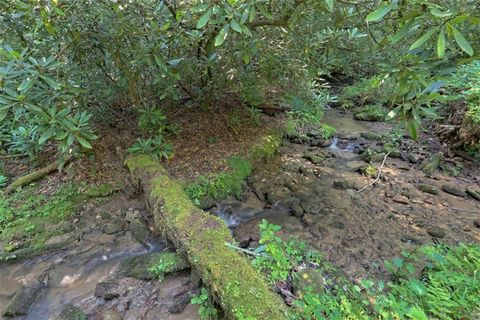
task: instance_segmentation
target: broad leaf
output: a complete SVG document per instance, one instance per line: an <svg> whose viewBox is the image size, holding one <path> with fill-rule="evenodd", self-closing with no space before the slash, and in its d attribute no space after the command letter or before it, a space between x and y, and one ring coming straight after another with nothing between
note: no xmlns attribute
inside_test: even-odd
<svg viewBox="0 0 480 320"><path fill-rule="evenodd" d="M437 28L432 28L415 41L410 47L409 49L410 51L420 47L421 46L430 39L437 30Z"/></svg>
<svg viewBox="0 0 480 320"><path fill-rule="evenodd" d="M211 17L212 13L212 10L208 10L205 14L203 14L199 20L197 22L196 28L199 29L203 28L209 21Z"/></svg>
<svg viewBox="0 0 480 320"><path fill-rule="evenodd" d="M437 54L439 58L444 58L445 52L445 33L443 28L438 35L437 46Z"/></svg>
<svg viewBox="0 0 480 320"><path fill-rule="evenodd" d="M472 56L474 52L473 53L473 49L462 33L457 29L455 27L451 26L455 40L461 49L470 56Z"/></svg>
<svg viewBox="0 0 480 320"><path fill-rule="evenodd" d="M230 24L232 29L237 32L240 33L242 33L242 28L240 24L234 19L233 18Z"/></svg>
<svg viewBox="0 0 480 320"><path fill-rule="evenodd" d="M223 44L226 39L228 35L228 25L227 25L223 27L215 38L215 43L213 44L217 47Z"/></svg>
<svg viewBox="0 0 480 320"><path fill-rule="evenodd" d="M387 14L395 7L395 4L392 3L392 4L380 7L367 15L366 20L368 22L374 22L380 20Z"/></svg>
<svg viewBox="0 0 480 320"><path fill-rule="evenodd" d="M332 11L334 6L334 0L325 0L327 6L330 11Z"/></svg>

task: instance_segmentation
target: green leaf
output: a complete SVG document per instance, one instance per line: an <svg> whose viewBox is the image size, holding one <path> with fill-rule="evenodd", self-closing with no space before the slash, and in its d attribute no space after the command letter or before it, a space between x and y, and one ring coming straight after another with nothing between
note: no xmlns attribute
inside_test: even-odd
<svg viewBox="0 0 480 320"><path fill-rule="evenodd" d="M218 47L219 46L223 44L226 39L228 35L228 25L225 25L220 31L216 37L215 40L214 46Z"/></svg>
<svg viewBox="0 0 480 320"><path fill-rule="evenodd" d="M237 32L240 33L242 33L242 28L240 24L234 19L233 18L230 24L232 29Z"/></svg>
<svg viewBox="0 0 480 320"><path fill-rule="evenodd" d="M457 29L455 27L451 26L455 40L461 49L470 56L473 56L473 49L462 33Z"/></svg>
<svg viewBox="0 0 480 320"><path fill-rule="evenodd" d="M24 79L18 87L17 90L21 92L21 93L25 93L33 86L34 80L32 77L26 77L28 78Z"/></svg>
<svg viewBox="0 0 480 320"><path fill-rule="evenodd" d="M198 21L196 27L197 29L201 29L202 28L208 23L210 19L212 14L212 10L208 10L205 14L204 13Z"/></svg>
<svg viewBox="0 0 480 320"><path fill-rule="evenodd" d="M380 20L387 14L395 7L395 4L393 3L388 5L380 7L367 15L366 20L368 22L374 22Z"/></svg>
<svg viewBox="0 0 480 320"><path fill-rule="evenodd" d="M409 134L412 139L417 140L418 138L418 131L419 123L413 119L406 121L406 126Z"/></svg>
<svg viewBox="0 0 480 320"><path fill-rule="evenodd" d="M85 148L88 149L92 149L92 145L86 140L79 136L76 136L76 140Z"/></svg>
<svg viewBox="0 0 480 320"><path fill-rule="evenodd" d="M437 54L439 58L444 58L445 52L445 33L443 28L438 35L437 48Z"/></svg>
<svg viewBox="0 0 480 320"><path fill-rule="evenodd" d="M417 307L411 307L413 308L409 311L408 316L414 320L428 320L428 318L422 309L420 309Z"/></svg>
<svg viewBox="0 0 480 320"><path fill-rule="evenodd" d="M430 39L435 32L436 32L437 28L432 28L415 41L410 47L409 49L410 51L415 49L421 46Z"/></svg>
<svg viewBox="0 0 480 320"><path fill-rule="evenodd" d="M334 0L325 0L327 6L330 11L332 11L334 6Z"/></svg>
<svg viewBox="0 0 480 320"><path fill-rule="evenodd" d="M46 82L50 87L56 90L60 89L61 88L60 84L51 78L50 78L46 76L40 75L40 78Z"/></svg>

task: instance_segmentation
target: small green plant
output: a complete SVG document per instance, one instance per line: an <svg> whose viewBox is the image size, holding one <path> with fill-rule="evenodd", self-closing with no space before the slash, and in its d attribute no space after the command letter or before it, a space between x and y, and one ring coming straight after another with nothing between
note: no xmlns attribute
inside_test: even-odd
<svg viewBox="0 0 480 320"><path fill-rule="evenodd" d="M136 143L129 148L127 152L134 154L149 154L154 156L160 159L170 159L173 155L173 147L171 144L163 142L163 136L160 132L153 138L149 138L145 139L141 138L138 138Z"/></svg>
<svg viewBox="0 0 480 320"><path fill-rule="evenodd" d="M209 295L207 289L203 288L201 288L200 293L196 296L192 297L191 302L193 304L201 305L200 306L198 312L198 314L201 320L214 320L218 319L218 312L216 308L214 307L209 298Z"/></svg>
<svg viewBox="0 0 480 320"><path fill-rule="evenodd" d="M147 106L139 110L138 126L142 132L146 133L150 135L153 135L157 133L162 133L165 129L167 125L167 118L159 108L155 106Z"/></svg>
<svg viewBox="0 0 480 320"><path fill-rule="evenodd" d="M333 127L327 124L321 124L320 128L320 132L323 139L329 139L335 135L336 131L337 130Z"/></svg>
<svg viewBox="0 0 480 320"><path fill-rule="evenodd" d="M14 237L23 237L25 240L24 246L31 244L34 248L38 248L42 246L44 241L52 236L62 232L62 222L67 222L75 210L76 205L81 199L78 192L78 188L72 185L65 185L59 189L56 193L47 197L41 194L35 194L35 186L28 186L20 191L8 196L0 195L0 241L7 243Z"/></svg>
<svg viewBox="0 0 480 320"><path fill-rule="evenodd" d="M8 181L8 178L2 175L0 175L0 188L1 188L5 187Z"/></svg>
<svg viewBox="0 0 480 320"><path fill-rule="evenodd" d="M221 199L232 195L239 196L241 193L246 179L251 173L252 167L250 162L240 157L232 157L227 160L227 163L231 170L228 172L221 173L215 176L209 177L201 176L196 183L189 184L185 188L186 193L195 204L198 205L203 197L211 197L215 199Z"/></svg>

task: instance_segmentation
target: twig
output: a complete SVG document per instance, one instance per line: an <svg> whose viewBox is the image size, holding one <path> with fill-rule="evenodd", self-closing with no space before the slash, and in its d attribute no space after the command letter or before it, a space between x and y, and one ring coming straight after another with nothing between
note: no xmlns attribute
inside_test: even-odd
<svg viewBox="0 0 480 320"><path fill-rule="evenodd" d="M0 156L0 159L6 159L20 157L24 157L28 155L26 154L14 154L10 155Z"/></svg>
<svg viewBox="0 0 480 320"><path fill-rule="evenodd" d="M376 183L380 179L382 172L382 170L387 159L390 153L389 151L385 156L379 168L378 169L378 173L376 179L372 182L364 186L364 187L357 191L358 194L370 186Z"/></svg>
<svg viewBox="0 0 480 320"><path fill-rule="evenodd" d="M250 250L245 249L234 245L230 243L226 242L225 245L230 248L237 250L250 255L257 256L264 256L264 254L254 252Z"/></svg>

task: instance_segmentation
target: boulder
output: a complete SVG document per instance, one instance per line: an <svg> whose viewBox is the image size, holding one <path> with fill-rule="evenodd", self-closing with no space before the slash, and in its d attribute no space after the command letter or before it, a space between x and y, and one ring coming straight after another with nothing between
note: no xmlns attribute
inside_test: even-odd
<svg viewBox="0 0 480 320"><path fill-rule="evenodd" d="M439 193L438 189L432 186L425 184L418 184L417 187L417 189L423 192L428 193L434 195L438 195Z"/></svg>
<svg viewBox="0 0 480 320"><path fill-rule="evenodd" d="M117 283L111 282L99 282L96 286L95 290L94 295L97 298L102 298L105 300L112 300L119 297L120 295L119 289L120 291L120 289Z"/></svg>
<svg viewBox="0 0 480 320"><path fill-rule="evenodd" d="M446 236L446 231L442 228L437 226L433 226L427 229L427 233L431 236L437 238L442 238Z"/></svg>
<svg viewBox="0 0 480 320"><path fill-rule="evenodd" d="M17 290L17 291L12 298L8 303L3 313L3 316L8 317L15 317L20 316L27 315L30 308L36 301L39 297L41 292L41 288L24 287Z"/></svg>

